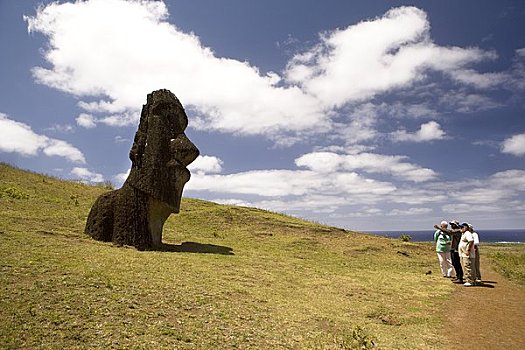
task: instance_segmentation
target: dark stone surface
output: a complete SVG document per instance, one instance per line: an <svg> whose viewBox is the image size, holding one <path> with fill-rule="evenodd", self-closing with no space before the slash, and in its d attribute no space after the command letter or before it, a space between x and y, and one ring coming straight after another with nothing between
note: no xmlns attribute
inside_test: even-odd
<svg viewBox="0 0 525 350"><path fill-rule="evenodd" d="M158 90L147 95L147 104L143 106L139 125L130 154L132 165L130 173L122 188L102 195L95 202L90 211L84 232L98 240L112 242L123 245L131 245L141 250L162 246L162 226L171 213L178 213L184 184L190 179L190 173L186 167L198 157L199 151L184 133L188 120L183 107L174 94L167 90Z"/></svg>

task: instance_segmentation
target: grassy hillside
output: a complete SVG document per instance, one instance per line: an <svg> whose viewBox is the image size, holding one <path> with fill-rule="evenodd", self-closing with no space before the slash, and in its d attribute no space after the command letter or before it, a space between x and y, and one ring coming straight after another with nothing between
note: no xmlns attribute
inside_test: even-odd
<svg viewBox="0 0 525 350"><path fill-rule="evenodd" d="M486 252L486 256L490 259L491 264L496 271L510 280L512 280L522 285L525 285L525 244L492 244L483 247L483 251Z"/></svg>
<svg viewBox="0 0 525 350"><path fill-rule="evenodd" d="M372 347L385 349L402 348L432 349L441 347L441 305L453 289L449 279L443 279L437 271L437 260L430 245L410 243L337 229L257 209L228 206L187 198L183 200L181 213L170 217L164 229L165 250L140 252L134 249L95 241L82 234L86 218L94 199L107 189L57 179L16 169L0 163L0 347L7 349L35 348L66 349L347 349Z"/></svg>

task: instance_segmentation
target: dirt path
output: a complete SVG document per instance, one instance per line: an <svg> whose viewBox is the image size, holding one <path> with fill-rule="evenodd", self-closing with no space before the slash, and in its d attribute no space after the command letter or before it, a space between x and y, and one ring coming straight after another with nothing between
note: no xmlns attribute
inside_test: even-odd
<svg viewBox="0 0 525 350"><path fill-rule="evenodd" d="M482 260L481 270L484 286L477 287L465 287L461 285L455 285L456 289L448 305L448 311L444 318L448 323L445 332L449 341L446 348L451 349L469 348L476 349L525 349L525 287L509 281L491 269L487 262Z"/></svg>

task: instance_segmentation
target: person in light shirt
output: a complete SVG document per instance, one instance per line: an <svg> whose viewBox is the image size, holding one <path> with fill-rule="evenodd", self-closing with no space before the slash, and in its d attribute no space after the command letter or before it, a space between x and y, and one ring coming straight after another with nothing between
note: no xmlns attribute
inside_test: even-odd
<svg viewBox="0 0 525 350"><path fill-rule="evenodd" d="M475 258L474 241L473 235L469 230L468 223L462 223L461 228L462 234L458 248L460 253L461 263L464 275L464 280L466 281L463 286L467 287L471 286L475 284L475 279L474 262Z"/></svg>
<svg viewBox="0 0 525 350"><path fill-rule="evenodd" d="M482 283L481 279L480 264L479 243L480 244L478 232L474 231L473 227L470 223L469 226L469 230L471 233L473 237L474 241L474 249L475 253L474 266L475 273L474 277L476 284Z"/></svg>

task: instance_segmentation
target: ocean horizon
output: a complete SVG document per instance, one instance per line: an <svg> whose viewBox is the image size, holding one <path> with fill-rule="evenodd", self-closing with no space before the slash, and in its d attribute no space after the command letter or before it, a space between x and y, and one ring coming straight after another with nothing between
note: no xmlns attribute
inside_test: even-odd
<svg viewBox="0 0 525 350"><path fill-rule="evenodd" d="M491 243L525 243L525 229L493 229L489 230L476 230L480 239L480 245L484 242ZM405 234L411 236L413 242L432 242L435 230L397 230L395 231L364 231L367 233L384 236L392 238L399 238L400 236Z"/></svg>

